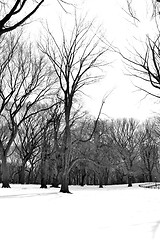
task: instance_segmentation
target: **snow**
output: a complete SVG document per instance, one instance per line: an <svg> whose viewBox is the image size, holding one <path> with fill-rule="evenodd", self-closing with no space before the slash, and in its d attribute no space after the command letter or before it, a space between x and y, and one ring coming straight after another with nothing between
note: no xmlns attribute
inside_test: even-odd
<svg viewBox="0 0 160 240"><path fill-rule="evenodd" d="M70 191L74 194L67 194L59 193L59 189L49 188L41 190L39 185L11 185L11 189L4 189L0 188L0 202L1 206L0 213L0 239L7 240L74 240L160 240L160 189L150 189L138 187L138 184L134 184L132 188L128 188L127 185L123 185L107 186L100 190L97 186L87 186L83 187L71 186Z"/></svg>

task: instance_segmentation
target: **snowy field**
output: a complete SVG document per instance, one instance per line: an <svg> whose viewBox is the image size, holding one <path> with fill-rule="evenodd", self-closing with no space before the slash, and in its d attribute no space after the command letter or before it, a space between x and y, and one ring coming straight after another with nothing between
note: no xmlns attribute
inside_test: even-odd
<svg viewBox="0 0 160 240"><path fill-rule="evenodd" d="M138 187L138 184L134 184L132 188L127 188L127 185L107 186L102 189L94 186L88 187L79 187L71 186L70 189L73 194L65 194L59 193L59 189L47 188L49 189L41 189L36 185L11 185L12 189L4 189L0 188L0 239L3 240L85 240L160 240L160 189L148 189Z"/></svg>

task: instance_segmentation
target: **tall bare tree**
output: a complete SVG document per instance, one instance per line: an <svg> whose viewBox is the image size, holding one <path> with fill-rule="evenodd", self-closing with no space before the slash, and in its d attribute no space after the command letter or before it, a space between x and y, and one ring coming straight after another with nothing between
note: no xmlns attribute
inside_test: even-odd
<svg viewBox="0 0 160 240"><path fill-rule="evenodd" d="M63 166L62 182L60 191L65 193L69 192L68 186L69 182L69 174L70 164L72 160L72 154L71 150L72 146L71 127L71 114L75 98L78 92L82 91L82 88L86 85L93 83L100 79L99 71L101 67L105 66L104 59L104 55L107 51L106 47L102 47L100 37L97 32L93 29L94 24L93 22L87 23L85 19L79 19L79 20L75 17L74 21L74 26L69 39L68 39L64 29L62 29L62 44L60 45L56 40L54 36L48 28L48 36L47 40L45 44L40 44L39 46L41 50L49 59L52 67L56 74L59 81L59 85L61 89L61 95L63 100L64 108L64 116L65 126L63 136L63 141L61 151Z"/></svg>

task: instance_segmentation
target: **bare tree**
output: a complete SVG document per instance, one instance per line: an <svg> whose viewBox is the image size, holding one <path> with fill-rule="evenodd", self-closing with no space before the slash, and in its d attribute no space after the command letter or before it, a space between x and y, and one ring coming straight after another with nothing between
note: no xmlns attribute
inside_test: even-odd
<svg viewBox="0 0 160 240"><path fill-rule="evenodd" d="M81 159L86 159L86 163L85 164L89 169L93 170L98 180L99 187L102 188L105 181L106 183L109 176L109 172L111 167L111 159L110 144L110 140L108 137L108 123L106 120L105 122L99 119L96 125L96 129L94 130L93 137L88 141L82 142L84 141L80 141L81 147L79 147L80 149L80 153ZM93 129L95 125L95 121L90 120L86 125L85 129L83 129L81 138L79 139L85 139L88 132L88 139L92 135ZM89 128L89 122L92 122L91 126Z"/></svg>
<svg viewBox="0 0 160 240"><path fill-rule="evenodd" d="M71 147L72 149L71 128L71 114L73 105L77 92L80 92L82 88L86 85L90 84L100 79L100 75L95 72L105 65L102 59L107 50L106 47L101 47L100 37L96 31L93 32L93 22L89 23L85 23L85 19L77 20L75 16L75 23L69 40L68 40L63 28L62 32L63 34L62 45L58 44L52 34L48 28L48 38L45 44L40 44L39 47L44 54L49 58L52 67L56 73L58 79L64 106L65 126L63 136L63 142L61 150L61 153L63 165L63 172L62 177L61 192L69 192L68 186L69 180L69 174L70 164L72 160Z"/></svg>
<svg viewBox="0 0 160 240"><path fill-rule="evenodd" d="M142 135L142 141L140 141L140 150L141 164L141 168L148 181L152 182L153 180L153 171L157 169L156 168L158 164L158 147L157 140L155 134L155 127L153 123L146 122L143 127L144 127Z"/></svg>
<svg viewBox="0 0 160 240"><path fill-rule="evenodd" d="M7 165L7 157L9 153L11 145L12 145L17 133L19 127L23 121L33 115L50 107L44 103L42 104L40 108L35 108L39 102L45 102L47 99L51 104L51 100L49 100L49 92L53 83L50 82L51 76L50 71L47 66L47 64L44 60L42 56L34 55L30 46L28 50L25 45L20 43L19 38L17 38L12 35L11 34L9 39L5 38L3 44L1 48L0 83L0 115L1 121L5 122L8 127L9 131L9 135L6 144L3 143L2 139L0 139L0 153L2 161L3 183L3 187L9 187L9 183Z"/></svg>
<svg viewBox="0 0 160 240"><path fill-rule="evenodd" d="M15 144L15 156L18 160L19 158L17 173L19 177L19 182L20 184L24 184L25 182L25 172L27 169L27 164L29 160L30 159L35 155L36 155L41 143L41 129L39 125L40 125L40 118L38 113L37 115L31 116L23 121L18 130L17 135L14 142Z"/></svg>
<svg viewBox="0 0 160 240"><path fill-rule="evenodd" d="M119 120L113 121L110 127L110 135L113 140L114 147L115 147L117 152L118 152L120 159L119 165L124 168L124 172L125 171L128 178L128 187L132 187L132 181L134 170L134 166L138 156L139 139L137 130L138 128L138 122L133 119L121 119L123 120Z"/></svg>

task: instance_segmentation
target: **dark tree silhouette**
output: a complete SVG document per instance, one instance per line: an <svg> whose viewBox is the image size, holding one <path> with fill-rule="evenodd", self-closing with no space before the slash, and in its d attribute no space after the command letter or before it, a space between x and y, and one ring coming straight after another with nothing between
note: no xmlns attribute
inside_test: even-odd
<svg viewBox="0 0 160 240"><path fill-rule="evenodd" d="M89 23L85 23L85 19L81 19L78 21L75 16L75 23L69 41L64 32L64 28L62 31L63 37L61 46L56 40L48 28L48 38L45 44L40 44L39 46L41 50L49 59L52 67L56 74L59 81L59 85L61 89L61 95L63 100L64 106L64 117L65 125L62 144L61 153L63 165L63 169L61 189L60 191L65 193L69 193L68 185L69 183L69 173L70 165L72 158L72 153L71 148L72 148L71 125L71 114L74 102L77 92L81 90L84 86L92 83L100 79L101 75L95 75L95 69L98 70L106 64L102 60L103 56L108 49L106 47L102 47L100 40L100 36L98 36L98 32L93 33L93 22Z"/></svg>

